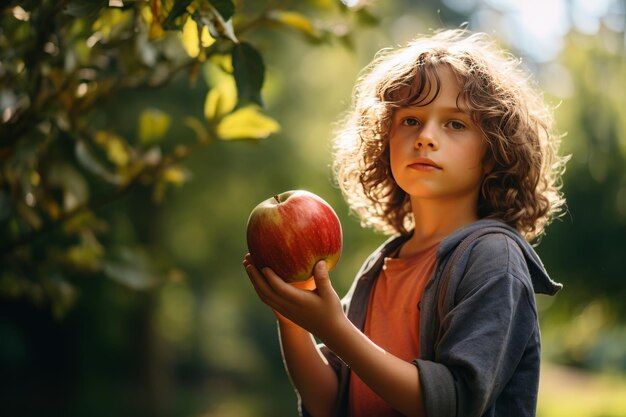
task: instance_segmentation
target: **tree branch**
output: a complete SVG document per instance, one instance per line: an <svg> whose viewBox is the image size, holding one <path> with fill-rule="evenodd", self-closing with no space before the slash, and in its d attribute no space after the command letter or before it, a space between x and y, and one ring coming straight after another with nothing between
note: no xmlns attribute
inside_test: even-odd
<svg viewBox="0 0 626 417"><path fill-rule="evenodd" d="M202 142L196 142L181 149L176 150L162 159L158 164L144 168L138 173L126 184L120 187L111 193L94 200L85 203L71 210L64 213L56 219L47 223L40 228L32 231L12 241L4 242L0 246L0 256L4 257L11 254L20 247L30 244L42 237L49 234L65 223L69 221L85 210L93 211L97 211L105 206L118 200L132 190L139 186L148 186L158 179L159 173L171 166L186 159L195 151L208 145L208 143Z"/></svg>

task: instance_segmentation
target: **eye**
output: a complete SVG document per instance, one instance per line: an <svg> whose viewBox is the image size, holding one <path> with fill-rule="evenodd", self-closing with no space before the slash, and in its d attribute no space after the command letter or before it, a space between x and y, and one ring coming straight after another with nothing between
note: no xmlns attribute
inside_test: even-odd
<svg viewBox="0 0 626 417"><path fill-rule="evenodd" d="M419 126L420 123L419 120L413 117L406 117L401 121L402 125L407 126Z"/></svg>
<svg viewBox="0 0 626 417"><path fill-rule="evenodd" d="M462 130L466 128L466 125L462 122L457 120L453 120L449 122L448 123L448 127L449 127L454 130Z"/></svg>

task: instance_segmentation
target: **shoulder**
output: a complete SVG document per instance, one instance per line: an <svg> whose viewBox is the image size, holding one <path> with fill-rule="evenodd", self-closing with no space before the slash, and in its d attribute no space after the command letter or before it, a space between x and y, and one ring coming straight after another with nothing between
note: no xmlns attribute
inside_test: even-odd
<svg viewBox="0 0 626 417"><path fill-rule="evenodd" d="M504 310L523 305L536 316L536 311L532 279L520 245L516 240L506 234L500 233L482 235L468 251L465 265L460 265L457 271L462 273L456 277L457 285L453 295L456 304L469 300L481 300L477 302L486 308Z"/></svg>
<svg viewBox="0 0 626 417"><path fill-rule="evenodd" d="M522 248L517 240L505 233L491 233L479 237L473 245L468 249L467 262L463 280L469 284L473 283L477 284L491 280L510 280L512 285L521 284L532 292L532 284L529 269Z"/></svg>

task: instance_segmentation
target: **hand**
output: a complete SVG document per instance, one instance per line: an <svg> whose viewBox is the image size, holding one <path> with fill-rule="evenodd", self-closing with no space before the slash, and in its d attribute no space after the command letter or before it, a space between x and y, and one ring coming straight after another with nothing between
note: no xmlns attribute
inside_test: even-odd
<svg viewBox="0 0 626 417"><path fill-rule="evenodd" d="M308 289L297 288L295 285L287 283L269 268L264 268L261 272L253 265L250 255L246 254L243 263L250 280L261 300L273 309L276 313L324 340L326 334L331 331L341 320L346 319L338 296L332 286L325 261L321 261L316 264L313 279L297 285L302 286Z"/></svg>
<svg viewBox="0 0 626 417"><path fill-rule="evenodd" d="M311 277L305 281L295 281L288 283L290 285L296 288L312 291L316 289L316 286L314 277ZM273 309L272 310L278 319L280 323L288 325L300 327L288 319L277 311Z"/></svg>

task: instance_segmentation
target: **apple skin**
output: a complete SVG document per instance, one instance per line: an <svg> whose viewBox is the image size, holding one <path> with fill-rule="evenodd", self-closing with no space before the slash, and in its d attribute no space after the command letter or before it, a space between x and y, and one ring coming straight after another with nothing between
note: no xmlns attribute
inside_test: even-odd
<svg viewBox="0 0 626 417"><path fill-rule="evenodd" d="M269 267L286 282L296 282L305 281L312 277L315 264L321 260L325 260L329 271L338 263L342 249L342 231L340 222L335 212L329 204L320 197L310 192L302 190L294 190L282 193L263 201L253 209L249 217L247 227L247 240L248 248L254 264L259 269Z"/></svg>

